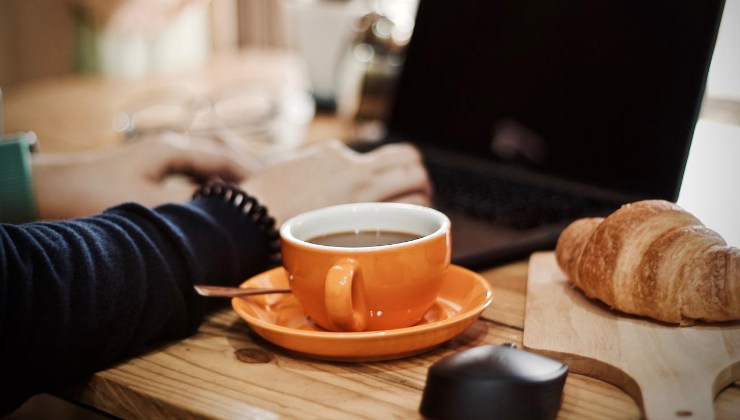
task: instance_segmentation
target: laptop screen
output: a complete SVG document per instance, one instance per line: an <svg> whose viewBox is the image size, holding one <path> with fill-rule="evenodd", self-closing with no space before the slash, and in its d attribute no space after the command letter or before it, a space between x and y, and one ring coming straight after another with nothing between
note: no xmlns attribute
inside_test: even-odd
<svg viewBox="0 0 740 420"><path fill-rule="evenodd" d="M584 182L636 197L676 199L698 113L724 1L718 0L480 0L420 0L416 23L388 122L389 136L448 149L574 181Z"/></svg>

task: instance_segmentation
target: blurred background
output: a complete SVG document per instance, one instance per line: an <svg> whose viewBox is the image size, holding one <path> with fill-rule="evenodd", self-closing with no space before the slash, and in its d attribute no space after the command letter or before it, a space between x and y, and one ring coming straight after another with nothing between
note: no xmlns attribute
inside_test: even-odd
<svg viewBox="0 0 740 420"><path fill-rule="evenodd" d="M3 0L0 4L0 86L8 86L44 77L70 73L96 73L129 78L179 71L201 65L213 56L246 48L264 48L297 51L305 58L315 95L322 104L332 106L335 99L336 73L343 55L354 40L365 32L365 41L376 42L374 46L390 48L392 42L406 42L412 27L417 0L108 0ZM373 13L389 18L372 28L362 27L362 19Z"/></svg>
<svg viewBox="0 0 740 420"><path fill-rule="evenodd" d="M317 94L330 98L333 81L331 70L319 71L319 62L326 68L338 62L340 53L349 41L358 18L371 11L381 12L405 32L412 24L417 0L77 0L2 0L0 4L0 85L5 86L42 77L73 72L100 72L130 77L140 76L148 73L173 71L202 63L214 54L246 47L301 49L312 66L312 74ZM740 65L736 49L740 34L740 0L727 0L708 92L710 96L740 98Z"/></svg>
<svg viewBox="0 0 740 420"><path fill-rule="evenodd" d="M6 89L15 85L51 76L74 73L97 74L133 79L155 74L167 74L201 66L214 57L246 49L273 49L296 52L303 61L310 84L310 92L319 109L337 110L342 115L382 115L382 103L372 98L384 98L402 61L403 47L411 34L417 0L63 0L1 0L0 5L0 88ZM704 107L715 118L737 122L740 97L740 0L727 0L706 93L709 99ZM364 87L359 85L362 78L366 79Z"/></svg>
<svg viewBox="0 0 740 420"><path fill-rule="evenodd" d="M315 110L335 112L351 121L362 120L366 131L352 135L382 137L382 120L395 78L401 67L404 49L413 28L417 0L37 0L33 1L1 0L0 5L0 90L16 93L15 98L31 89L13 89L37 85L39 81L71 75L92 75L108 81L119 81L121 88L106 93L126 97L109 100L115 130L130 138L146 131L166 129L207 134L225 125L235 134L252 141L249 152L262 156L304 143L306 135L304 127L315 115ZM166 88L151 83L147 92L138 81L184 74L239 55L248 50L253 58L267 51L272 57L261 61L275 62L274 53L284 54L282 60L292 59L287 77L274 74L285 71L286 65L267 71L256 65L233 66L232 72L225 69L229 64L217 64L219 75L208 74L209 86L202 86L192 79L172 79ZM78 100L71 82L66 89L71 99ZM36 129L31 127L7 125L6 129ZM98 132L97 144L114 144L101 138ZM47 133L38 133L42 147ZM103 110L89 110L102 118ZM214 111L206 118L200 118L209 110ZM328 136L336 137L336 131L329 130Z"/></svg>

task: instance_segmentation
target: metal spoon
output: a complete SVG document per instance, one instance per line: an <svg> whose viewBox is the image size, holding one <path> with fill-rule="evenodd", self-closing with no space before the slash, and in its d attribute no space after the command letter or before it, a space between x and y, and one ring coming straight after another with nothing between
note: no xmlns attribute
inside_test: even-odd
<svg viewBox="0 0 740 420"><path fill-rule="evenodd" d="M195 285L194 288L198 294L208 297L230 297L280 293L291 293L291 288L251 288L229 287L202 285Z"/></svg>

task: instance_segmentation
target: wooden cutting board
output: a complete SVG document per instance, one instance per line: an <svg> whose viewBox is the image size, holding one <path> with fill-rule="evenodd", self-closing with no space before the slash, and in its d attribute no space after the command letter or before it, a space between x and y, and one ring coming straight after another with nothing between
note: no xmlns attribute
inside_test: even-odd
<svg viewBox="0 0 740 420"><path fill-rule="evenodd" d="M611 310L599 301L588 298L569 284L566 275L558 268L553 252L534 253L530 258L523 342L525 348L559 360L569 365L570 371L598 378L623 389L641 405L644 416L649 419L689 418L700 419L714 419L713 399L719 391L740 377L740 322L679 327L627 315Z"/></svg>

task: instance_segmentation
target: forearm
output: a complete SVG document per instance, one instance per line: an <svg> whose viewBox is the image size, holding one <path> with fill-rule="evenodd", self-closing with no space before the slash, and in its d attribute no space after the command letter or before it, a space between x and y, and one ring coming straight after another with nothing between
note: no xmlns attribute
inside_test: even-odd
<svg viewBox="0 0 740 420"><path fill-rule="evenodd" d="M2 226L0 233L1 282L0 287L0 376L6 380L4 388L16 391L14 395L3 392L2 409L9 409L20 399L56 386L69 384L116 361L136 353L155 339L182 337L195 331L203 315L203 301L193 293L193 283L235 284L267 267L272 247L264 229L242 210L218 197L197 199L185 206L166 205L152 211L131 203L111 209L99 216L65 222Z"/></svg>
<svg viewBox="0 0 740 420"><path fill-rule="evenodd" d="M250 161L222 144L210 140L192 141L178 135L170 133L127 143L114 148L71 153L33 154L28 161L31 170L28 175L31 180L39 217L44 220L69 219L97 214L110 207L130 200L151 207L166 203L186 203L201 180L218 179L234 182L242 181L252 170Z"/></svg>

